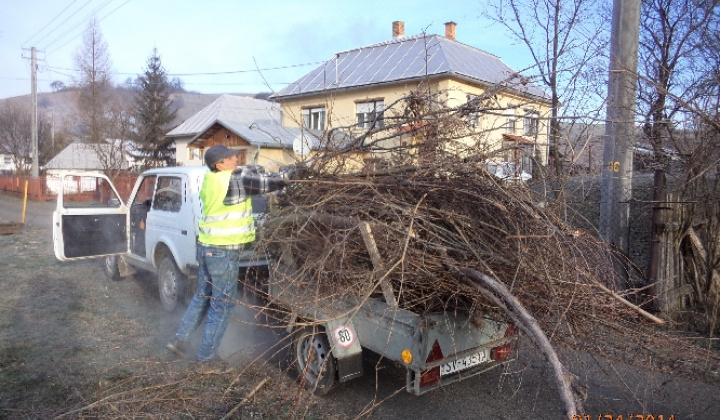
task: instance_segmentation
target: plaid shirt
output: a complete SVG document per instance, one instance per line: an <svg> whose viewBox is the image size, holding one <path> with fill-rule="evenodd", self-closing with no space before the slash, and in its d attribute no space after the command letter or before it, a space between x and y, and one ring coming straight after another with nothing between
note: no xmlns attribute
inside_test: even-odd
<svg viewBox="0 0 720 420"><path fill-rule="evenodd" d="M278 190L285 186L285 181L281 179L258 173L255 171L244 168L233 171L230 180L227 193L225 198L222 204L229 205L238 204L245 201L249 196L262 194Z"/></svg>

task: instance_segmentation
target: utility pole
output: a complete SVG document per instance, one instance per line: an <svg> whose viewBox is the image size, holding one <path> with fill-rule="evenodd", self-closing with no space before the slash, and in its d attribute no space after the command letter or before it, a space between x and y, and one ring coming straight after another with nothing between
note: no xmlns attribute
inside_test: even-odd
<svg viewBox="0 0 720 420"><path fill-rule="evenodd" d="M38 128L37 91L37 51L35 47L30 48L31 54L31 117L31 152L33 156L31 172L31 176L35 178L39 177L39 158L38 135Z"/></svg>
<svg viewBox="0 0 720 420"><path fill-rule="evenodd" d="M603 240L615 246L624 253L628 253L629 233L630 202L632 195L632 167L633 159L632 148L635 137L635 111L639 34L640 0L613 0L613 8L606 125L606 133L604 146L600 216L600 235ZM626 281L628 270L621 270Z"/></svg>
<svg viewBox="0 0 720 420"><path fill-rule="evenodd" d="M32 178L39 178L39 160L38 156L39 152L38 143L38 129L37 125L38 121L37 100L37 52L35 47L31 47L31 87L32 107L31 130L33 160L32 165Z"/></svg>

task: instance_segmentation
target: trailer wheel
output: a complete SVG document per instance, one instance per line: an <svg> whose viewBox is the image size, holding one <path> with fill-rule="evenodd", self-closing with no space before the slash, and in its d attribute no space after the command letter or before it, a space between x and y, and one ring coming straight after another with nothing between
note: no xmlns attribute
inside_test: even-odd
<svg viewBox="0 0 720 420"><path fill-rule="evenodd" d="M172 256L165 255L160 262L158 272L158 278L159 296L163 307L166 311L171 312L175 311L185 294L185 290L186 278L179 270Z"/></svg>
<svg viewBox="0 0 720 420"><path fill-rule="evenodd" d="M300 378L304 383L305 388L313 391L315 395L324 395L330 391L336 382L336 369L335 360L332 354L329 342L325 332L317 328L308 327L297 330L294 334L293 339L293 356L295 360L295 367Z"/></svg>
<svg viewBox="0 0 720 420"><path fill-rule="evenodd" d="M103 270L106 276L111 280L116 281L121 280L118 263L118 256L109 256L105 258L103 264Z"/></svg>

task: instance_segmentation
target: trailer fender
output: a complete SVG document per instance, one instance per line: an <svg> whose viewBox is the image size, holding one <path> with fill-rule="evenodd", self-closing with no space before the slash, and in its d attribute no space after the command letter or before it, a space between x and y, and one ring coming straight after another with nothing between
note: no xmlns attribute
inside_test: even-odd
<svg viewBox="0 0 720 420"><path fill-rule="evenodd" d="M341 318L326 322L324 326L331 346L333 355L337 363L338 378L341 383L362 375L362 348L354 326L352 320L347 318Z"/></svg>

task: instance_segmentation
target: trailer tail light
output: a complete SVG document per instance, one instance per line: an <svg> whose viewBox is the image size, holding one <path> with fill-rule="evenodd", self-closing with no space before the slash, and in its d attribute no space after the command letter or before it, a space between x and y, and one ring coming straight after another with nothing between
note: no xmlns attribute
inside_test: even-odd
<svg viewBox="0 0 720 420"><path fill-rule="evenodd" d="M512 344L505 344L505 345L492 348L491 351L491 357L494 361L499 362L506 360L510 356L512 352Z"/></svg>
<svg viewBox="0 0 720 420"><path fill-rule="evenodd" d="M508 343L501 346L495 347L491 349L491 357L494 361L499 362L503 361L509 358L512 352L513 348L512 343ZM509 324L503 337L514 337L517 333L517 328L514 324Z"/></svg>
<svg viewBox="0 0 720 420"><path fill-rule="evenodd" d="M440 381L440 367L438 366L433 368L426 371L421 372L420 381L420 388L436 384ZM436 339L432 348L426 360L427 363L442 359L444 357L440 348L439 344Z"/></svg>

